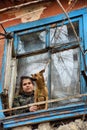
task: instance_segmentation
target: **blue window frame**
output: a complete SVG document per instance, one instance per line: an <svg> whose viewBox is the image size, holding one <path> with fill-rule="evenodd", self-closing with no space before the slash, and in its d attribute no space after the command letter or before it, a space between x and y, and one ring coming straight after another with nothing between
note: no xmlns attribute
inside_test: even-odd
<svg viewBox="0 0 87 130"><path fill-rule="evenodd" d="M17 116L12 116L10 121L13 121L8 123L8 119L6 120L3 119L3 124L4 128L8 128L16 126L28 124L32 123L36 123L46 121L51 121L57 119L62 119L77 116L84 114L84 106L86 106L85 102L85 98L81 97L77 98L73 98L68 99L68 96L73 96L73 97L77 95L86 93L86 83L82 74L81 75L81 70L85 70L84 58L85 56L85 64L86 62L86 57L82 52L86 50L87 46L86 45L86 37L87 27L86 22L87 18L86 9L85 7L84 9L73 11L69 13L69 17L70 17L76 32L79 39L79 42L78 42L71 26L66 17L66 20L64 14L59 15L44 19L43 19L29 23L26 23L18 25L17 26L8 28L7 31L13 32L14 38L14 52L13 57L14 59L14 56L18 63L17 64L18 72L17 70L16 90L18 89L20 76L22 75L35 73L35 72L45 68L46 71L44 75L46 83L48 87L49 93L49 104L49 108L46 112L46 110L39 111L32 113L16 115ZM4 64L4 68L2 72L5 72L5 68L6 66ZM19 117L24 119L24 120L20 122L20 121ZM3 75L1 83L2 83L4 79L4 75ZM27 119L27 115L29 115L31 119ZM87 113L86 107L85 109L85 113ZM17 124L14 119L17 119ZM60 102L58 99L61 98ZM37 115L40 114L39 118ZM6 48L5 50L5 55L6 53ZM59 114L62 112L64 114ZM7 48L8 44L6 44ZM4 59L6 58L4 55ZM1 87L2 89L2 84ZM63 112L65 111L66 113Z"/></svg>

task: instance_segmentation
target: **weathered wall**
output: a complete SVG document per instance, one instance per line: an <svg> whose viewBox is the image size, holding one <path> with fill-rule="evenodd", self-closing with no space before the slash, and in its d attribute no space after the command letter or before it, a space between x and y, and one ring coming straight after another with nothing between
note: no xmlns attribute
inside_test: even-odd
<svg viewBox="0 0 87 130"><path fill-rule="evenodd" d="M8 8L9 5L10 7L11 6L10 3L6 3L6 1L5 1L2 3L0 3L0 23L2 23L5 29L6 28L10 26L13 26L18 24L23 23L34 21L40 19L45 18L47 17L56 15L60 13L63 13L62 9L59 6L56 0L50 1L51 0L43 2L31 4L30 4L26 6L23 7L23 6L19 8L19 7L12 8L12 9L5 9L7 8L3 6L5 5L3 4L7 5L7 7ZM87 5L87 1L85 0L71 0L76 4L71 3L69 6L68 1L70 0L61 0L61 2L64 7L67 11L69 11L77 9L84 7L86 7ZM1 71L2 59L4 47L4 41L2 40L0 40L0 69ZM0 32L3 32L3 30L1 26L0 27ZM4 8L4 11L1 9ZM0 37L1 39L1 35ZM0 74L1 76L1 72Z"/></svg>
<svg viewBox="0 0 87 130"><path fill-rule="evenodd" d="M87 130L87 121L84 121L80 119L77 119L77 120L69 122L64 124L64 122L61 122L61 126L58 121L57 123L56 121L56 126L54 122L54 124L48 123L44 123L38 124L38 125L37 129L33 129L36 130ZM11 130L32 130L32 127L30 126L24 126L20 127L14 128Z"/></svg>

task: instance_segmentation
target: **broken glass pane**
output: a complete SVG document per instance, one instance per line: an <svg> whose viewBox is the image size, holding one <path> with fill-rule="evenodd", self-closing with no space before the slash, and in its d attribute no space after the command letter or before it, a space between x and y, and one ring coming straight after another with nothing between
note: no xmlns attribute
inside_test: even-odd
<svg viewBox="0 0 87 130"><path fill-rule="evenodd" d="M66 24L68 25L63 25L60 27L51 28L50 31L50 38L51 46L56 45L62 44L65 43L69 43L76 40L76 35L75 35L73 30L70 24ZM77 34L78 37L79 35L79 23L78 22L74 22L73 25L75 30Z"/></svg>
<svg viewBox="0 0 87 130"><path fill-rule="evenodd" d="M17 54L23 54L28 52L32 52L42 49L44 49L46 45L45 46L46 40L45 42L46 36L46 32L44 31L38 31L40 32L35 32L28 34L20 36L20 40L18 46Z"/></svg>

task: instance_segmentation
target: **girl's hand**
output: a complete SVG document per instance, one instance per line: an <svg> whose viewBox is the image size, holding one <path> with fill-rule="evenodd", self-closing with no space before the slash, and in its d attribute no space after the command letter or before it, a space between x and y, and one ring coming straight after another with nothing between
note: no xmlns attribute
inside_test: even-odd
<svg viewBox="0 0 87 130"><path fill-rule="evenodd" d="M31 106L29 109L30 113L31 112L37 111L37 106Z"/></svg>

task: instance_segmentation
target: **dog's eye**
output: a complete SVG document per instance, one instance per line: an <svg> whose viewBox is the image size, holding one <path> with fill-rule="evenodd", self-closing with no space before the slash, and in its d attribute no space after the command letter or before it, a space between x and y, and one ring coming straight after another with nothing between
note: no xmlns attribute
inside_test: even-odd
<svg viewBox="0 0 87 130"><path fill-rule="evenodd" d="M36 73L35 76L37 76Z"/></svg>
<svg viewBox="0 0 87 130"><path fill-rule="evenodd" d="M40 73L40 77L41 76L44 74Z"/></svg>

